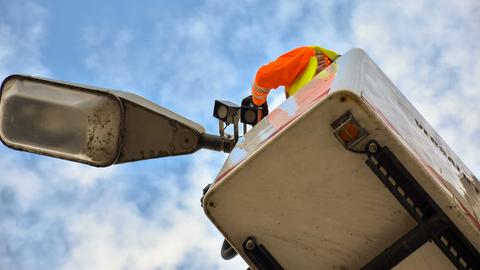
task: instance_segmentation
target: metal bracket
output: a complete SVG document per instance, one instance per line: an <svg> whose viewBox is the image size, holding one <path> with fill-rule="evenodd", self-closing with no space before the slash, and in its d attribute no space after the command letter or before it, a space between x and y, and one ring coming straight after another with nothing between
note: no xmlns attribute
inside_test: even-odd
<svg viewBox="0 0 480 270"><path fill-rule="evenodd" d="M391 245L361 269L376 269L380 270L393 268L395 266L413 253L424 244L428 242L431 238L440 233L447 227L447 223L442 219L436 216L434 216L428 220L419 224Z"/></svg>
<svg viewBox="0 0 480 270"><path fill-rule="evenodd" d="M421 246L428 241L433 241L457 269L464 270L480 269L480 254L443 211L433 200L418 183L415 179L395 156L387 146L382 147L375 141L371 141L366 145L367 159L365 162L378 178L413 218L417 221L418 225L412 230L394 243L362 268L363 270L378 269L390 269L417 250Z"/></svg>
<svg viewBox="0 0 480 270"><path fill-rule="evenodd" d="M265 247L265 246L261 244L257 244L256 240L253 236L249 236L245 241L242 246L245 253L250 260L250 261L254 263L255 267L259 270L285 270L276 260Z"/></svg>
<svg viewBox="0 0 480 270"><path fill-rule="evenodd" d="M366 137L369 135L366 131L359 123L351 113L352 112L348 111L333 122L331 125L334 135L345 148L349 150L354 150L354 147Z"/></svg>

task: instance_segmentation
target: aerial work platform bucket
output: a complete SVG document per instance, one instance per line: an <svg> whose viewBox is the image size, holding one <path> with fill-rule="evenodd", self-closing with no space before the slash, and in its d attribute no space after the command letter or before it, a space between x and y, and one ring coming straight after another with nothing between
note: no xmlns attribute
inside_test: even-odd
<svg viewBox="0 0 480 270"><path fill-rule="evenodd" d="M202 201L205 213L252 269L389 269L480 269L480 185L479 181L369 57L360 48L349 51L296 94L288 99L245 135L237 144Z"/></svg>

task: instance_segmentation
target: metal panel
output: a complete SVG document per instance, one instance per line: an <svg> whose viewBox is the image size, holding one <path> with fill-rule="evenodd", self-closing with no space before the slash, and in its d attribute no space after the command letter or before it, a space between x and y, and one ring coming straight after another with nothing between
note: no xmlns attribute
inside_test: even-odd
<svg viewBox="0 0 480 270"><path fill-rule="evenodd" d="M420 183L427 191L445 210L447 214L473 242L477 249L480 249L480 225L479 221L480 213L480 182L447 144L388 78L365 52L359 49L355 49L350 51L344 59L345 73L340 72L332 87L333 92L347 89L361 95L362 99L375 113L407 150L419 163L424 170L428 171L429 177L424 179L419 178Z"/></svg>
<svg viewBox="0 0 480 270"><path fill-rule="evenodd" d="M480 236L471 219L457 202L468 205L468 201L461 197L456 201L442 183L421 158L400 135L417 128L410 123L401 127L402 134L391 124L406 120L404 115L419 115L395 87L363 51L356 49L345 54L336 65L314 80L294 96L288 99L255 127L236 146L217 177L216 182L205 196L204 207L206 214L246 261L252 264L242 250L242 244L250 236L254 236L285 269L359 269L414 227L416 223L364 163L365 155L347 151L338 141L332 133L331 123L349 111L369 135L359 145L374 139L382 145L388 145L408 170L474 245L478 245ZM425 245L396 267L400 269L455 269L439 249L429 243ZM377 99L388 99L381 108L372 106L372 101L366 98L374 96L374 90L365 89L366 86L384 91ZM395 107L389 109L393 99L396 103L399 116L390 122L385 114L395 115Z"/></svg>

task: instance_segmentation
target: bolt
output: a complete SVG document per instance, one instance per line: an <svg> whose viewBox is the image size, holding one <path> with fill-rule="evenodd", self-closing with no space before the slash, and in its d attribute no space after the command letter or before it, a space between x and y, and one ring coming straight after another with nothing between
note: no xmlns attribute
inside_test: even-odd
<svg viewBox="0 0 480 270"><path fill-rule="evenodd" d="M251 239L249 239L245 244L246 249L250 251L252 251L255 247L255 242Z"/></svg>
<svg viewBox="0 0 480 270"><path fill-rule="evenodd" d="M376 153L378 149L378 147L376 143L372 142L370 142L368 146L368 151L371 153Z"/></svg>

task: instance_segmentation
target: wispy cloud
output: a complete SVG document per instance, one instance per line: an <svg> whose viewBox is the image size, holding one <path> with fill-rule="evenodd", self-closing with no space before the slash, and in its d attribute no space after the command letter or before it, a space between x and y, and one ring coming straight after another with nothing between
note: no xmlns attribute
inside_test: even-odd
<svg viewBox="0 0 480 270"><path fill-rule="evenodd" d="M36 74L46 76L50 73L47 67L42 63L40 51L40 46L44 44L45 28L45 21L48 15L45 9L38 5L30 1L25 1L21 0L10 3L3 1L0 3L0 7L2 14L0 21L0 77L4 77L11 72L19 73Z"/></svg>

